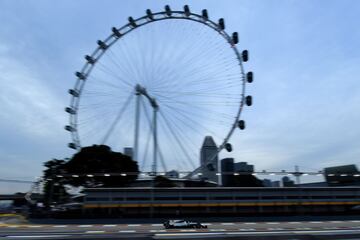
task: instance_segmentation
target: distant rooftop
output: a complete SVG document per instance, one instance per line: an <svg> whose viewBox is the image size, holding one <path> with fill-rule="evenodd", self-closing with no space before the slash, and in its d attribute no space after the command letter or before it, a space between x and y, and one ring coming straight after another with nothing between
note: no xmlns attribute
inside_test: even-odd
<svg viewBox="0 0 360 240"><path fill-rule="evenodd" d="M204 147L215 147L217 146L215 142L211 136L206 136L202 145Z"/></svg>

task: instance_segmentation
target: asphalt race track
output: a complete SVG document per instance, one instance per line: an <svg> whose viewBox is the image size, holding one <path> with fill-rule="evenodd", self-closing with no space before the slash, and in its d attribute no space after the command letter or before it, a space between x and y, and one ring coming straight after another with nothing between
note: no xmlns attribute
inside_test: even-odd
<svg viewBox="0 0 360 240"><path fill-rule="evenodd" d="M210 222L202 223L209 227L206 229L165 229L161 223L143 224L0 224L0 239L128 239L210 239L223 239L223 238L236 239L275 239L360 239L360 220L348 220L344 221L334 220L330 221L279 221L257 222Z"/></svg>

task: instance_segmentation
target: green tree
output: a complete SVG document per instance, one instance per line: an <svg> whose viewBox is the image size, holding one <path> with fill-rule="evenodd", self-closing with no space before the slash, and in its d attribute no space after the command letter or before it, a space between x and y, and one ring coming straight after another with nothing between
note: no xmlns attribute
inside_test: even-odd
<svg viewBox="0 0 360 240"><path fill-rule="evenodd" d="M43 192L44 192L44 202L45 206L49 207L53 202L57 202L57 203L66 201L68 199L69 195L66 191L64 185L66 183L65 179L61 178L57 178L56 176L63 173L62 169L66 161L64 160L52 159L52 160L45 162L44 165L46 169L44 171L44 180L45 180Z"/></svg>
<svg viewBox="0 0 360 240"><path fill-rule="evenodd" d="M77 175L83 175L83 177L70 177L66 179L69 184L75 186L94 187L98 186L107 187L123 187L136 180L139 172L137 162L132 160L130 157L119 152L115 152L111 151L111 148L105 145L95 145L83 148L77 153L67 162L66 162L62 168L63 171L70 175L76 174ZM109 176L105 176L104 173L115 173ZM93 175L93 177L84 177L84 175ZM130 174L122 175L120 173L132 173Z"/></svg>
<svg viewBox="0 0 360 240"><path fill-rule="evenodd" d="M53 202L63 202L67 200L69 196L64 186L67 185L71 185L77 187L95 187L99 186L104 187L123 187L128 185L132 182L136 180L139 172L137 163L127 156L119 152L115 152L111 151L110 147L103 145L94 145L92 146L83 148L68 161L63 160L53 159L44 163L45 168L44 173L45 184L44 185L44 203L47 207ZM114 173L109 176L105 176L104 173ZM125 176L121 173L132 173ZM73 177L73 175L79 175L79 177ZM87 177L87 175L93 175L93 177Z"/></svg>

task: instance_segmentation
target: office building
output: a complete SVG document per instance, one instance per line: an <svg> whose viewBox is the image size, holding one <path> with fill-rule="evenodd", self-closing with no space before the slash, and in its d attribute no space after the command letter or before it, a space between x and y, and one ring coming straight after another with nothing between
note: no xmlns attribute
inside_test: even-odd
<svg viewBox="0 0 360 240"><path fill-rule="evenodd" d="M236 172L249 173L253 173L254 171L254 165L247 164L247 162L237 162L239 163L234 163L234 171Z"/></svg>
<svg viewBox="0 0 360 240"><path fill-rule="evenodd" d="M133 158L133 148L129 147L125 147L124 150L124 155L126 155L132 158Z"/></svg>
<svg viewBox="0 0 360 240"><path fill-rule="evenodd" d="M234 170L234 159L232 158L226 158L221 160L221 170L222 186L226 187L228 186L232 186L233 182L234 174L233 176Z"/></svg>
<svg viewBox="0 0 360 240"><path fill-rule="evenodd" d="M218 170L218 150L217 146L215 142L211 136L206 136L202 145L200 152L200 164L202 167L202 178L209 181L218 182L218 177L216 174Z"/></svg>

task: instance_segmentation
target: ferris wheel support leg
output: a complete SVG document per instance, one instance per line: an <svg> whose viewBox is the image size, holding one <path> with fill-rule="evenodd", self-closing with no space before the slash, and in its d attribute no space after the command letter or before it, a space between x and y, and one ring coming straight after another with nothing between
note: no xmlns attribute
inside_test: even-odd
<svg viewBox="0 0 360 240"><path fill-rule="evenodd" d="M157 108L154 108L153 113L153 139L154 143L153 156L153 160L152 171L154 176L156 176L157 172Z"/></svg>
<svg viewBox="0 0 360 240"><path fill-rule="evenodd" d="M136 161L138 161L138 146L139 132L140 108L140 99L141 95L137 93L136 94L136 101L135 118L135 125L134 148L133 159Z"/></svg>

